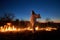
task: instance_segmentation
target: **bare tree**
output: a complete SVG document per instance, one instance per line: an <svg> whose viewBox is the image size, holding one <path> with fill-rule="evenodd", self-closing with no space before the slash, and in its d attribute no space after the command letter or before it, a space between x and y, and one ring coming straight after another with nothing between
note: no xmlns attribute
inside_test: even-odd
<svg viewBox="0 0 60 40"><path fill-rule="evenodd" d="M47 26L52 26L53 22L50 18L46 18Z"/></svg>
<svg viewBox="0 0 60 40"><path fill-rule="evenodd" d="M50 18L46 18L46 22L50 22L52 20Z"/></svg>
<svg viewBox="0 0 60 40"><path fill-rule="evenodd" d="M5 13L4 16L5 19L8 20L13 20L15 16L13 13Z"/></svg>
<svg viewBox="0 0 60 40"><path fill-rule="evenodd" d="M4 13L2 18L1 16L0 18L0 22L4 22L2 23L6 22L10 22L14 19L15 15L12 13Z"/></svg>

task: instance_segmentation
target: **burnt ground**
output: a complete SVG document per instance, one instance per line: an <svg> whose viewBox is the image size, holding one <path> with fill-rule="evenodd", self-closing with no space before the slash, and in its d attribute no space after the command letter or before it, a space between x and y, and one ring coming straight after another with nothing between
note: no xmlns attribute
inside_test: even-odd
<svg viewBox="0 0 60 40"><path fill-rule="evenodd" d="M60 40L60 31L56 30L58 31L50 31L52 32L42 31L33 33L31 32L22 32L20 33L21 32L15 33L11 33L13 32L7 33L0 33L0 40Z"/></svg>
<svg viewBox="0 0 60 40"><path fill-rule="evenodd" d="M57 23L55 24L51 24L55 27L55 25L59 28L59 30L49 32L45 31L41 31L33 33L31 32L25 31L27 32L18 32L16 33L12 32L14 33L11 32L7 33L9 32L5 33L1 33L0 31L0 40L60 40L60 23L59 24ZM45 24L46 27L46 23L42 23L38 25L42 26L40 25L42 25L43 28ZM0 23L0 25L1 25L1 24ZM49 25L50 25L50 24L49 23Z"/></svg>

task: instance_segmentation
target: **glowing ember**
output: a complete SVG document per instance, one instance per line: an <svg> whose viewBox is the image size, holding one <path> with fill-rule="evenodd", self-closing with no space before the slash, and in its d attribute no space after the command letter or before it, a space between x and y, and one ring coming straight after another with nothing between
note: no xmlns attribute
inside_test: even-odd
<svg viewBox="0 0 60 40"><path fill-rule="evenodd" d="M16 28L13 24L11 27L11 23L6 23L8 24L0 27L0 32L18 32L29 31L33 31L33 28L29 27L25 28ZM40 30L45 31L43 30L48 31L57 30L57 28L48 27L44 28L39 28L38 26L36 27L35 28L36 31L42 31Z"/></svg>

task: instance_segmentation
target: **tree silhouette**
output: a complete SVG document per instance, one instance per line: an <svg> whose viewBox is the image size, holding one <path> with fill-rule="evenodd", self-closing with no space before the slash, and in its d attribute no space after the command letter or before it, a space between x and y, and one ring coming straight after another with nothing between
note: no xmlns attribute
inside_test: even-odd
<svg viewBox="0 0 60 40"><path fill-rule="evenodd" d="M12 13L5 13L4 12L3 17L0 17L0 21L1 25L3 25L7 23L7 22L11 22L14 18L16 16Z"/></svg>
<svg viewBox="0 0 60 40"><path fill-rule="evenodd" d="M5 19L8 20L13 20L15 16L13 13L5 13L4 16Z"/></svg>
<svg viewBox="0 0 60 40"><path fill-rule="evenodd" d="M46 18L47 26L52 26L53 22L50 18Z"/></svg>

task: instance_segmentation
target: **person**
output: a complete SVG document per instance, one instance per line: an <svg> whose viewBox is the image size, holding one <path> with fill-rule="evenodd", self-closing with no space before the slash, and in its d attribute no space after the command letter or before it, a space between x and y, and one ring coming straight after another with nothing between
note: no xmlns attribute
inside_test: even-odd
<svg viewBox="0 0 60 40"><path fill-rule="evenodd" d="M36 28L35 24L36 26L36 20L37 18L41 18L40 14L36 14L32 9L32 14L30 18L30 23L33 29L32 33L33 32L34 34L35 31L35 26Z"/></svg>

